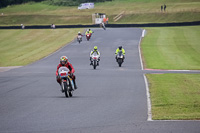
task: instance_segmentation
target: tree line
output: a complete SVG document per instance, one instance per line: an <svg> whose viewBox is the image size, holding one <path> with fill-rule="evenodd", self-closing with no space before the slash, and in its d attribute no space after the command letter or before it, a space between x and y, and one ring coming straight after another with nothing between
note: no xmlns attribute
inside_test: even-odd
<svg viewBox="0 0 200 133"><path fill-rule="evenodd" d="M76 6L82 3L93 2L100 2L111 1L113 0L48 0L44 1L51 5L64 6Z"/></svg>
<svg viewBox="0 0 200 133"><path fill-rule="evenodd" d="M98 2L113 1L111 0L0 0L0 8L5 7L7 7L9 5L21 4L31 2L31 1L34 2L39 2L43 1L48 4L52 5L63 6L76 6L82 3L91 2Z"/></svg>
<svg viewBox="0 0 200 133"><path fill-rule="evenodd" d="M32 1L37 2L45 1L43 0L0 0L0 8L5 7L9 6L7 5L12 5L25 3Z"/></svg>

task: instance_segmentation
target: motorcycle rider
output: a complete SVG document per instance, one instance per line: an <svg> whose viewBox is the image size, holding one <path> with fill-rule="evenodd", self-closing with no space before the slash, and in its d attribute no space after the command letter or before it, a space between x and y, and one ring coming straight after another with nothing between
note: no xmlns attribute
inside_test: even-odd
<svg viewBox="0 0 200 133"><path fill-rule="evenodd" d="M90 29L89 28L89 33L93 34L92 33L94 32Z"/></svg>
<svg viewBox="0 0 200 133"><path fill-rule="evenodd" d="M101 26L104 30L106 28L105 25L105 23L103 21L101 24L100 22L100 28Z"/></svg>
<svg viewBox="0 0 200 133"><path fill-rule="evenodd" d="M85 33L85 35L90 34L89 30L88 29Z"/></svg>
<svg viewBox="0 0 200 133"><path fill-rule="evenodd" d="M79 36L83 36L79 30L78 35Z"/></svg>
<svg viewBox="0 0 200 133"><path fill-rule="evenodd" d="M61 84L60 78L58 74L58 71L60 67L64 66L68 68L69 70L70 77L72 78L74 85L75 89L77 89L77 88L75 80L76 78L74 74L75 70L70 62L69 62L67 57L65 56L61 56L60 58L60 62L57 67L56 74L56 78L58 83Z"/></svg>
<svg viewBox="0 0 200 133"><path fill-rule="evenodd" d="M91 61L90 65L94 65L91 63L93 63L92 60L92 56L96 51L97 55L99 55L99 57L97 61L97 65L99 65L100 57L100 52L96 49L99 47L95 46L94 47L94 51L93 49L90 53L90 61Z"/></svg>
<svg viewBox="0 0 200 133"><path fill-rule="evenodd" d="M125 50L121 47L123 46L119 46L116 50L115 55L116 55L115 59L116 57L116 62L117 60L117 54L121 51L122 51L123 57L123 62L125 58Z"/></svg>
<svg viewBox="0 0 200 133"><path fill-rule="evenodd" d="M79 41L79 36L81 36L80 40L82 41L82 36L83 36L79 30L77 37L77 41Z"/></svg>
<svg viewBox="0 0 200 133"><path fill-rule="evenodd" d="M91 29L88 29L85 33L85 35L89 34L93 35L91 34L94 33Z"/></svg>

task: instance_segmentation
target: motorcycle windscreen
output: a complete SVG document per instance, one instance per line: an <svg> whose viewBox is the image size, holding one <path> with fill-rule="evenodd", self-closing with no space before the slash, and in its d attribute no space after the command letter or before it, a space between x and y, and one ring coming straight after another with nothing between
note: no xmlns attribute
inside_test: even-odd
<svg viewBox="0 0 200 133"><path fill-rule="evenodd" d="M118 58L123 58L123 55L121 49L118 53Z"/></svg>
<svg viewBox="0 0 200 133"><path fill-rule="evenodd" d="M99 56L95 51L92 55L93 60L94 59L98 59L99 57Z"/></svg>
<svg viewBox="0 0 200 133"><path fill-rule="evenodd" d="M68 76L69 69L66 67L60 67L58 71L58 72L61 77L65 77Z"/></svg>

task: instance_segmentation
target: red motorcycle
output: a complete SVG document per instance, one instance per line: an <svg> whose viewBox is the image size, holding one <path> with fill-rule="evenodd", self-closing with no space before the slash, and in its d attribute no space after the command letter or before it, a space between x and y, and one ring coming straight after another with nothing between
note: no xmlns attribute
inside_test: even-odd
<svg viewBox="0 0 200 133"><path fill-rule="evenodd" d="M87 33L86 36L87 41L89 41L89 40L91 37L91 33Z"/></svg>

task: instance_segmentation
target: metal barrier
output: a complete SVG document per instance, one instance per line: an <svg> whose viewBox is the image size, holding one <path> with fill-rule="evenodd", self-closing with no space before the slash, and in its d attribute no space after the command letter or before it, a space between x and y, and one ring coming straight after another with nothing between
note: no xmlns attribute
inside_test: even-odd
<svg viewBox="0 0 200 133"><path fill-rule="evenodd" d="M116 28L125 27L162 27L179 26L191 26L200 25L200 21L197 21L193 22L185 22L169 23L155 23L139 24L106 24L106 27ZM56 25L56 29L61 28L82 28L95 27L99 27L99 25L98 24L94 24L92 25ZM25 29L23 30L28 29L51 29L51 26L50 25L46 25L38 26L40 25L34 26L35 25L31 26L25 26ZM0 26L0 29L22 29L22 27L20 26Z"/></svg>

